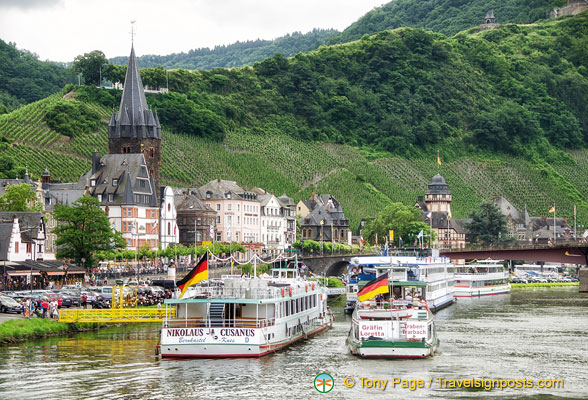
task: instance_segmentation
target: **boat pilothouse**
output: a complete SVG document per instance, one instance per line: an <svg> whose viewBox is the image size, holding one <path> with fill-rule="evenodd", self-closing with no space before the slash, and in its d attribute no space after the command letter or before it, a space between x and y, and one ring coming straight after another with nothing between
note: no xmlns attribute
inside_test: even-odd
<svg viewBox="0 0 588 400"><path fill-rule="evenodd" d="M352 316L352 325L347 340L347 344L351 353L364 358L421 358L433 355L439 345L432 313L426 299L426 292L427 284L423 282L406 280L406 268L395 268L385 277L388 287L386 292L365 301L358 302ZM371 281L363 286L368 286L376 281Z"/></svg>
<svg viewBox="0 0 588 400"><path fill-rule="evenodd" d="M327 295L325 289L318 282L306 280L299 276L298 268L275 268L270 271L272 275L259 278L251 278L239 276L224 276L220 279L201 283L188 289L186 297L180 299L166 300L166 315L171 315L170 307L175 308L175 317L166 319L163 324L159 349L162 357L200 357L209 358L232 357L258 357L281 349L299 340L304 339L320 332L332 325L332 316L327 306Z"/></svg>

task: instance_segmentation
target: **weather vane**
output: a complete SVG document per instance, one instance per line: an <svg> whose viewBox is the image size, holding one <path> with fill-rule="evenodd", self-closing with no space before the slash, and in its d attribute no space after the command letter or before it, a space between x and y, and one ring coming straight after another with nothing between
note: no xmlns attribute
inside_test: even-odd
<svg viewBox="0 0 588 400"><path fill-rule="evenodd" d="M134 38L135 34L134 29L134 25L136 22L137 21L133 20L131 22L131 36L132 44L134 44Z"/></svg>

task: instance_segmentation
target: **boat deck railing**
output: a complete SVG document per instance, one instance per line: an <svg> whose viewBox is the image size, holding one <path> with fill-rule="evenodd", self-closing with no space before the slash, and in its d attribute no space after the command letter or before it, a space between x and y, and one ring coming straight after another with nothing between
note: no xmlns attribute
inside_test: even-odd
<svg viewBox="0 0 588 400"><path fill-rule="evenodd" d="M191 288L191 298L200 299L198 298L211 299L272 299L276 298L289 297L312 292L312 283L310 282L304 286L298 287L296 286L272 287L242 287L204 286L199 286ZM315 284L315 291L317 287Z"/></svg>
<svg viewBox="0 0 588 400"><path fill-rule="evenodd" d="M405 300L394 300L391 305L389 301L368 301L360 302L357 306L358 310L374 310L379 309L392 310L421 309L427 309L427 303L422 300L415 300L411 301Z"/></svg>
<svg viewBox="0 0 588 400"><path fill-rule="evenodd" d="M252 328L261 328L274 325L275 321L275 318L267 319L245 318L214 320L203 318L179 318L175 319L169 319L164 322L164 328L194 328L199 327L212 328L219 327Z"/></svg>

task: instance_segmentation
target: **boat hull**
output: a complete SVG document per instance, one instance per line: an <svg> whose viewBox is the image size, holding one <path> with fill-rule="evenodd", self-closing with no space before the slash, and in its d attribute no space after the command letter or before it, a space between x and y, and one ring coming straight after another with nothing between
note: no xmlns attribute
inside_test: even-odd
<svg viewBox="0 0 588 400"><path fill-rule="evenodd" d="M438 339L432 343L401 341L396 342L394 341L371 340L363 341L361 344L353 341L348 342L351 353L363 358L425 358L433 355L437 349L438 345Z"/></svg>
<svg viewBox="0 0 588 400"><path fill-rule="evenodd" d="M242 358L261 357L280 350L289 346L297 342L314 336L323 332L332 326L332 316L330 313L328 318L320 325L306 332L301 332L288 338L281 340L277 340L263 341L258 339L273 333L271 327L266 329L270 332L264 332L260 329L251 329L252 333L251 338L247 336L243 339L247 343L230 343L226 337L218 337L214 332L221 332L230 328L219 327L214 329L219 331L211 332L205 332L205 337L195 340L202 340L202 342L190 343L167 343L164 338L158 348L159 355L164 358ZM162 332L162 339L166 334L165 328ZM217 337L214 343L210 340Z"/></svg>
<svg viewBox="0 0 588 400"><path fill-rule="evenodd" d="M478 297L492 295L506 294L510 292L511 288L509 284L505 285L487 287L483 287L463 288L455 287L455 297Z"/></svg>

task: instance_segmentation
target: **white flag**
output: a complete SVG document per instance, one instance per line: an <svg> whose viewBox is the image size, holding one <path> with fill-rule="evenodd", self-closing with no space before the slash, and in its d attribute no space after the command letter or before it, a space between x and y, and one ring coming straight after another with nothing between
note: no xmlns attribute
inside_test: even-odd
<svg viewBox="0 0 588 400"><path fill-rule="evenodd" d="M227 240L230 241L231 239L231 229L230 225L227 225L227 232L226 230Z"/></svg>
<svg viewBox="0 0 588 400"><path fill-rule="evenodd" d="M417 238L422 238L424 234L423 230L421 230L417 236Z"/></svg>
<svg viewBox="0 0 588 400"><path fill-rule="evenodd" d="M428 217L426 218L431 218L432 216L432 212L429 212L426 216Z"/></svg>

